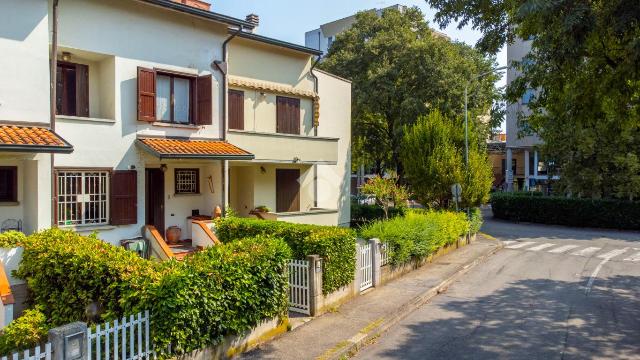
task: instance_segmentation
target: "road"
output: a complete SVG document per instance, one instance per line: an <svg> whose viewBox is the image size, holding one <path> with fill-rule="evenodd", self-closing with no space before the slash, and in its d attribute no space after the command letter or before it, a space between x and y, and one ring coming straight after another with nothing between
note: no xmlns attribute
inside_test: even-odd
<svg viewBox="0 0 640 360"><path fill-rule="evenodd" d="M359 359L640 359L640 233L570 228L527 224L514 224L493 220L488 216L482 231L505 242L505 247L487 261L473 269L465 278L451 285L448 290L410 315L356 355Z"/></svg>

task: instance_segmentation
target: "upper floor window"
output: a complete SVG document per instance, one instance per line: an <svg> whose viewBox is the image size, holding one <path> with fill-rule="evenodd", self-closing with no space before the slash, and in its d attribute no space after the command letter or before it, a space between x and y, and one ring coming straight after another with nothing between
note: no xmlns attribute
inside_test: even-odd
<svg viewBox="0 0 640 360"><path fill-rule="evenodd" d="M138 67L138 120L152 122L157 121L180 124L212 125L212 75L206 75L198 77L194 75L185 74L153 69L149 69Z"/></svg>
<svg viewBox="0 0 640 360"><path fill-rule="evenodd" d="M277 104L277 120L276 129L277 133L292 134L300 135L300 99L278 96L276 100Z"/></svg>
<svg viewBox="0 0 640 360"><path fill-rule="evenodd" d="M332 36L331 36L329 37L328 38L328 43L327 48L330 48L334 42L335 40L336 39Z"/></svg>
<svg viewBox="0 0 640 360"><path fill-rule="evenodd" d="M65 62L58 62L57 66L56 81L56 114L63 115L85 117L89 117L89 70L87 65Z"/></svg>
<svg viewBox="0 0 640 360"><path fill-rule="evenodd" d="M10 166L4 167L0 167L0 202L17 202L17 167Z"/></svg>
<svg viewBox="0 0 640 360"><path fill-rule="evenodd" d="M237 90L229 90L228 96L229 110L228 108L229 124L229 129L244 130L244 92Z"/></svg>
<svg viewBox="0 0 640 360"><path fill-rule="evenodd" d="M535 95L535 91L532 89L527 89L523 95L522 98L522 103L523 105L527 105L534 99Z"/></svg>

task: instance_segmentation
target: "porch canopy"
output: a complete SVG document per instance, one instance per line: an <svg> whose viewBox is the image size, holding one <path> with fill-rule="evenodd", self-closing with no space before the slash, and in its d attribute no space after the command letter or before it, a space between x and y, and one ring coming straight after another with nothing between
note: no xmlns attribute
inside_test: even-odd
<svg viewBox="0 0 640 360"><path fill-rule="evenodd" d="M69 153L73 152L73 146L53 131L45 127L32 126L0 125L0 152L22 152L45 153Z"/></svg>
<svg viewBox="0 0 640 360"><path fill-rule="evenodd" d="M178 137L166 138L138 138L136 142L138 146L152 155L162 159L201 159L224 160L250 160L254 159L254 155L225 141L219 140L213 140L182 138Z"/></svg>

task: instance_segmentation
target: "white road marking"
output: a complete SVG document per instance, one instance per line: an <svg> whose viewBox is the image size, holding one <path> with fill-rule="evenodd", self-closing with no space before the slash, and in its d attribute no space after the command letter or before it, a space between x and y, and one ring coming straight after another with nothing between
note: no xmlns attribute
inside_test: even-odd
<svg viewBox="0 0 640 360"><path fill-rule="evenodd" d="M588 256L602 249L599 247L587 247L587 248L571 253L571 255L584 256Z"/></svg>
<svg viewBox="0 0 640 360"><path fill-rule="evenodd" d="M572 249L578 248L580 246L576 245L566 245L547 251L550 253L562 253Z"/></svg>
<svg viewBox="0 0 640 360"><path fill-rule="evenodd" d="M614 250L602 255L597 257L603 259L594 270L589 279L585 288L585 295L589 294L596 277L599 272L604 264L606 263L614 257L626 252L628 248L623 248L625 249Z"/></svg>
<svg viewBox="0 0 640 360"><path fill-rule="evenodd" d="M506 241L502 241L503 245L506 246L517 242L518 241L508 240Z"/></svg>
<svg viewBox="0 0 640 360"><path fill-rule="evenodd" d="M622 248L624 249L619 249L610 251L604 254L597 256L597 258L603 259L610 260L615 257L622 254L628 250L630 248Z"/></svg>
<svg viewBox="0 0 640 360"><path fill-rule="evenodd" d="M522 248L528 246L532 244L535 244L535 242L518 242L517 244L513 244L513 245L506 246L506 248L511 249L517 249Z"/></svg>
<svg viewBox="0 0 640 360"><path fill-rule="evenodd" d="M630 261L635 262L640 261L640 252L638 252L633 255L622 260L625 261ZM640 249L634 249L636 250L640 250Z"/></svg>
<svg viewBox="0 0 640 360"><path fill-rule="evenodd" d="M549 243L546 243L533 247L527 249L527 250L532 251L539 251L556 245L557 244Z"/></svg>

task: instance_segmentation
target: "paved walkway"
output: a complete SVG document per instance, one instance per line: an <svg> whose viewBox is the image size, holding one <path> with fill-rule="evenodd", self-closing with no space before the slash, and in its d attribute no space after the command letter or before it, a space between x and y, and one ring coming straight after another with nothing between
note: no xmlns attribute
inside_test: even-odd
<svg viewBox="0 0 640 360"><path fill-rule="evenodd" d="M343 349L352 341L365 337L368 332L393 318L405 307L409 307L416 298L431 290L475 260L492 252L499 246L499 242L478 236L478 241L450 253L423 267L354 299L340 307L334 312L325 314L270 342L262 345L256 349L240 357L244 359L303 359L330 358Z"/></svg>

